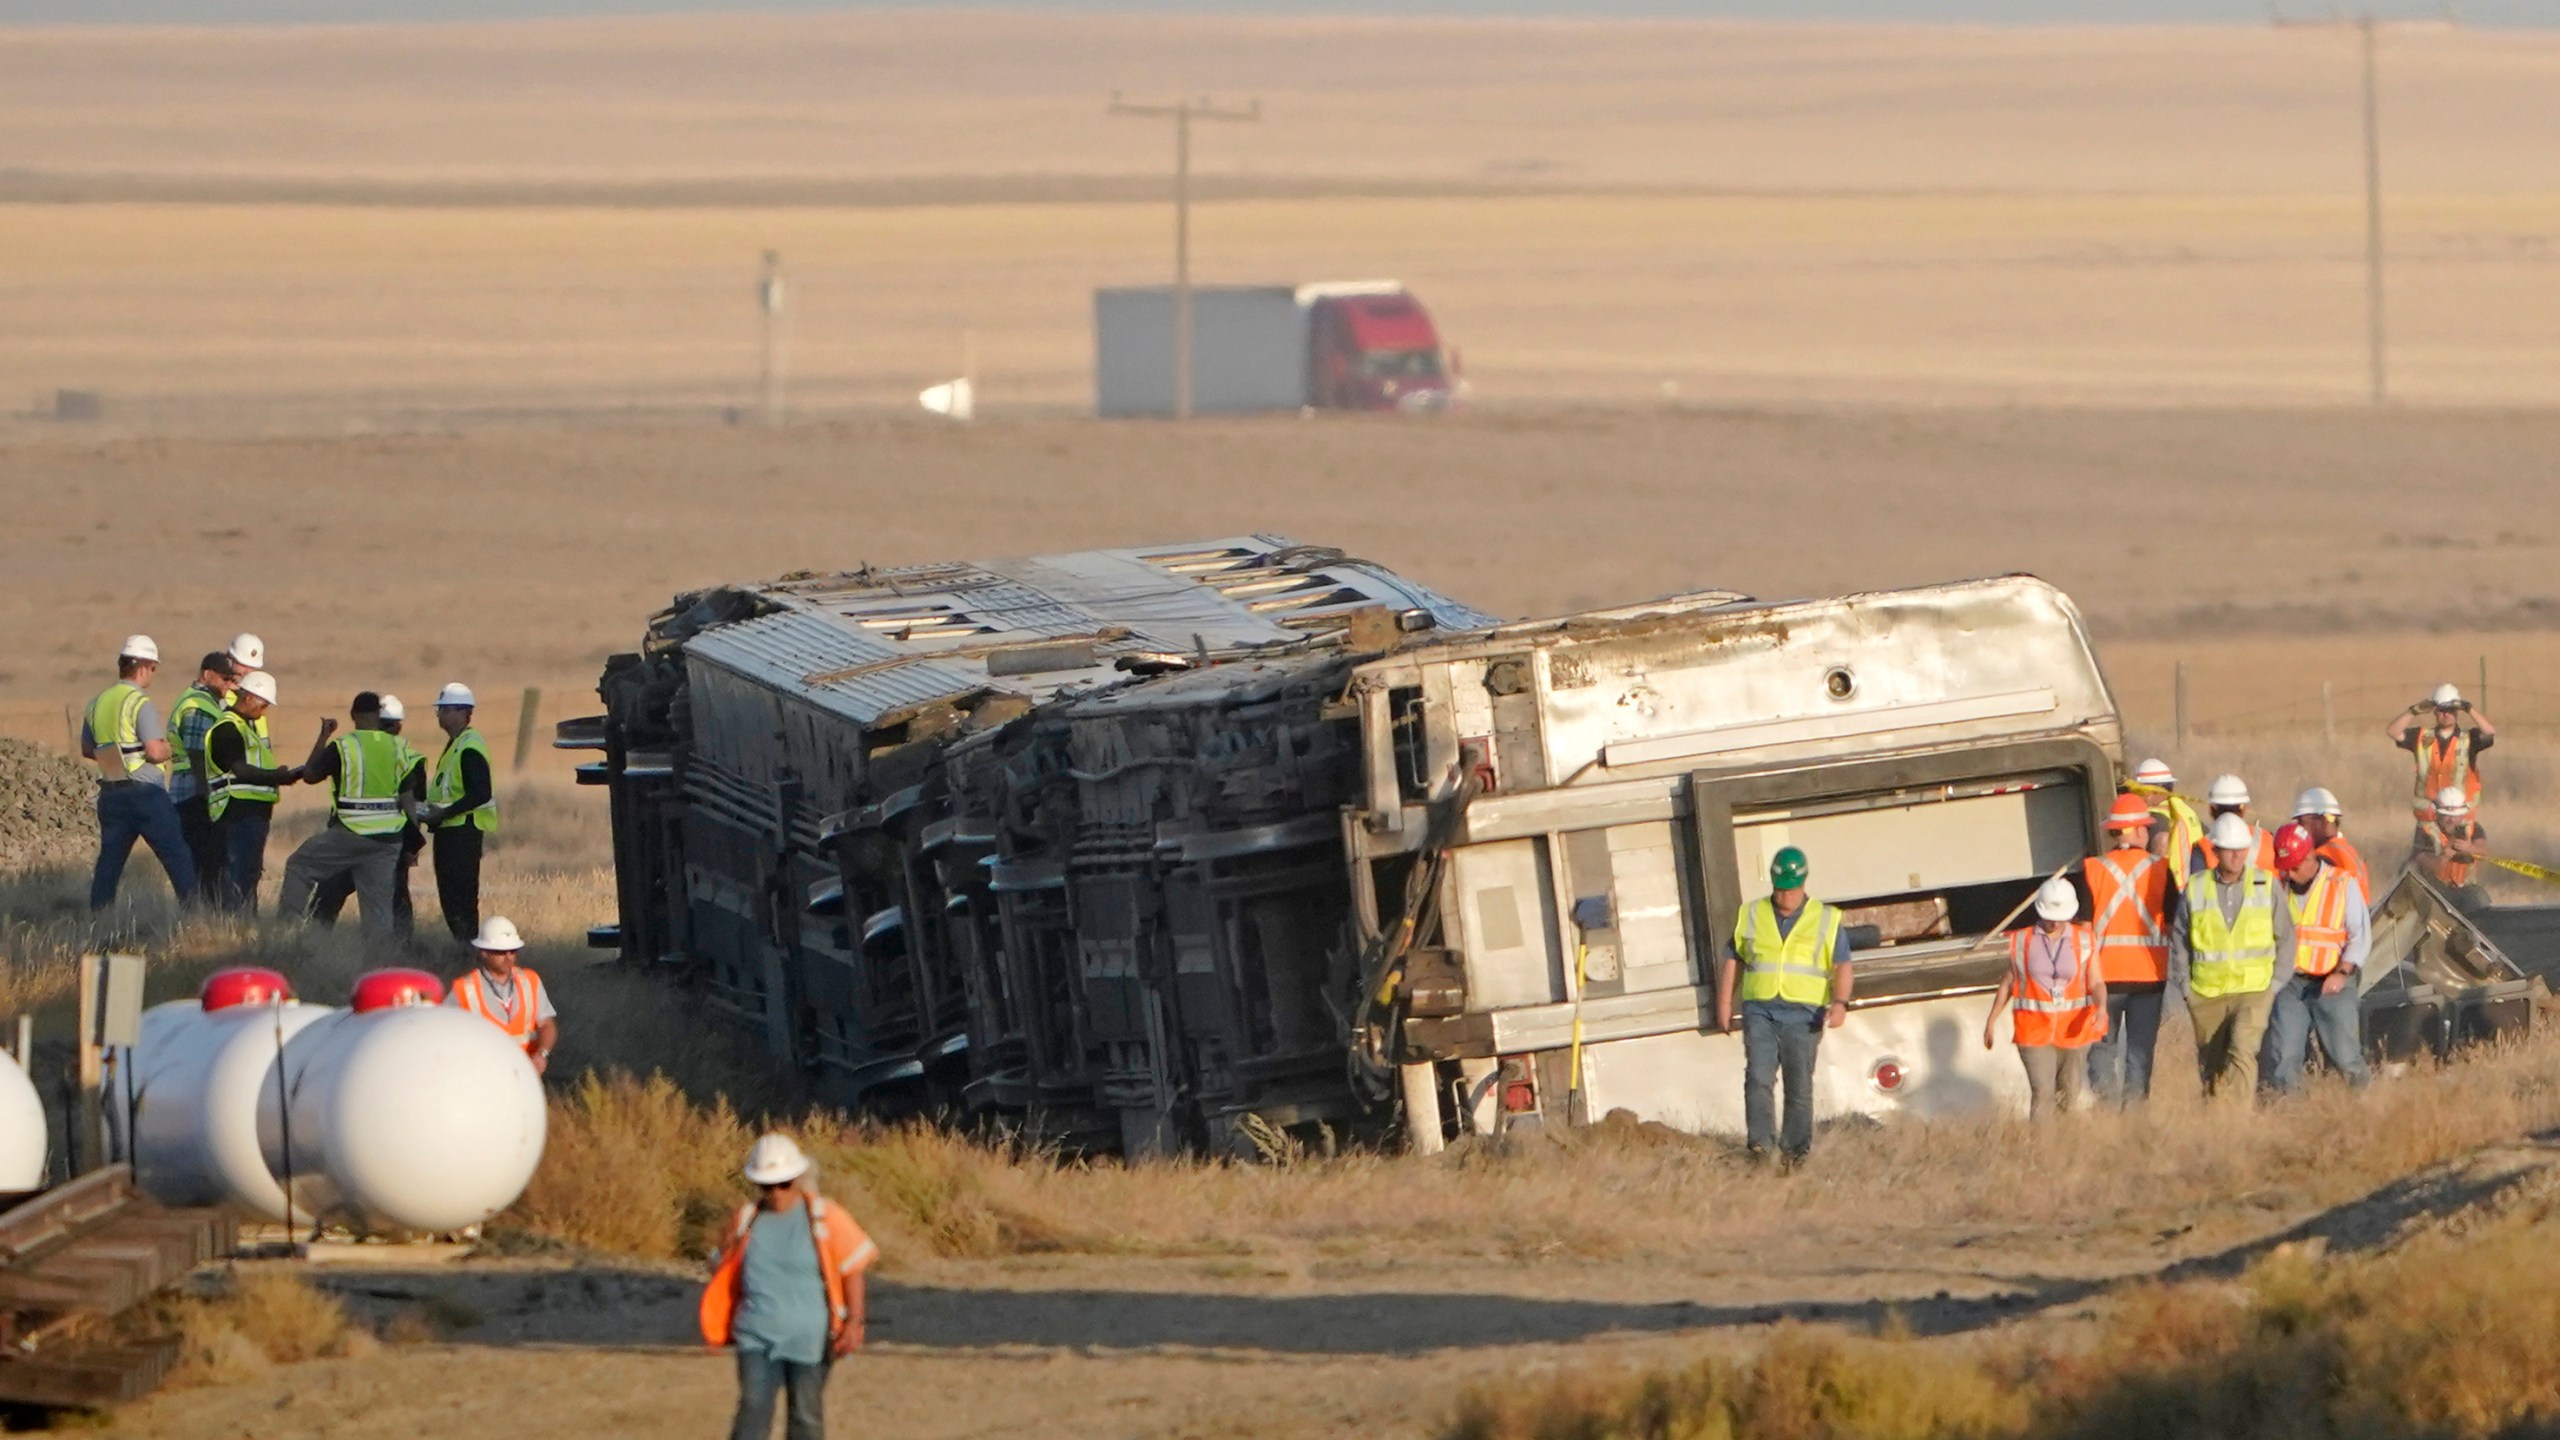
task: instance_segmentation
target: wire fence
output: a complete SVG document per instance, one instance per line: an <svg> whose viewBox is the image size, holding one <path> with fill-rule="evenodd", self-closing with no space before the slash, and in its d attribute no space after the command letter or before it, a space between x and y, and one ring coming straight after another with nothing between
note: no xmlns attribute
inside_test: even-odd
<svg viewBox="0 0 2560 1440"><path fill-rule="evenodd" d="M2316 731L2325 743L2364 742L2395 711L2428 696L2446 677L2375 681L2345 685L2323 680L2310 687L2295 686L2293 693L2271 696L2263 690L2236 700L2228 688L2202 695L2191 685L2186 663L2177 663L2169 716L2131 716L2134 721L2160 725L2165 737L2182 747L2192 739L2306 737ZM2466 699L2500 729L2560 730L2560 692L2507 681L2493 682L2484 661L2462 687Z"/></svg>

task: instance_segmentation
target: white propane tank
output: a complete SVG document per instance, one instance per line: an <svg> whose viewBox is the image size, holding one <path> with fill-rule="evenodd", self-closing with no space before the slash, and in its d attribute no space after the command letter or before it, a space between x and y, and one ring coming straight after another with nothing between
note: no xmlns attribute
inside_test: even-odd
<svg viewBox="0 0 2560 1440"><path fill-rule="evenodd" d="M48 1123L42 1102L22 1065L0 1060L0 1192L30 1192L44 1187L48 1152Z"/></svg>
<svg viewBox="0 0 2560 1440"><path fill-rule="evenodd" d="M513 1203L529 1182L542 1156L548 1115L543 1086L519 1045L486 1019L438 1004L444 987L424 971L381 971L359 978L353 1008L299 1033L287 1046L283 1076L290 1104L279 1112L272 1069L257 1112L265 1164L281 1175L290 1167L298 1212L363 1229L445 1233L483 1222ZM290 1120L291 1150L284 1143L285 1121Z"/></svg>
<svg viewBox="0 0 2560 1440"><path fill-rule="evenodd" d="M139 1044L119 1061L129 1078L133 1125L123 1147L140 1189L164 1205L225 1207L251 1219L285 1221L285 1196L261 1153L256 1106L277 1068L279 1030L286 1040L337 1010L292 1002L285 978L271 970L244 969L219 972L206 981L200 1000L155 1005L143 1015ZM121 1115L126 1095L106 1095L106 1112Z"/></svg>

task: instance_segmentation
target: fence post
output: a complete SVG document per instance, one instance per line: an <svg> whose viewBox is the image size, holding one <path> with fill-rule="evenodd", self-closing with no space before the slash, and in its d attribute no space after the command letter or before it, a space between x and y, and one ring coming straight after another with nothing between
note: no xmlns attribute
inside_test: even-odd
<svg viewBox="0 0 2560 1440"><path fill-rule="evenodd" d="M75 719L73 707L69 704L65 704L63 711L66 728L66 741L70 754L75 758L80 758L79 722Z"/></svg>
<svg viewBox="0 0 2560 1440"><path fill-rule="evenodd" d="M2333 751L2337 745L2333 687L2333 681L2323 679L2321 691L2325 743Z"/></svg>
<svg viewBox="0 0 2560 1440"><path fill-rule="evenodd" d="M2185 660L2179 660L2175 667L2174 704L2174 730L2176 746L2183 751L2188 742L2189 734L2189 702L2188 669Z"/></svg>
<svg viewBox="0 0 2560 1440"><path fill-rule="evenodd" d="M520 774L528 765L538 719L541 691L537 686L524 688L513 758L513 771Z"/></svg>
<svg viewBox="0 0 2560 1440"><path fill-rule="evenodd" d="M2478 685L2475 704L2483 710L2488 707L2489 676L2487 659L2484 653L2478 660Z"/></svg>

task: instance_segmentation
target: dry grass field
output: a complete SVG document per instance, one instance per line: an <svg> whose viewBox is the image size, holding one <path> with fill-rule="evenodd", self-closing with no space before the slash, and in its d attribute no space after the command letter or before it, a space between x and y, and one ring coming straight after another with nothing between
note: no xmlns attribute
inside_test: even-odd
<svg viewBox="0 0 2560 1440"><path fill-rule="evenodd" d="M2560 34L2400 28L2383 42L2396 405L2366 410L2353 45L2342 32L862 15L287 30L0 29L0 408L0 634L0 732L56 744L123 633L150 631L179 664L245 627L268 638L288 743L359 689L475 684L502 754L521 687L542 688L545 721L590 710L595 672L678 589L787 571L1273 531L1347 548L1502 615L1554 612L1710 585L1791 597L2031 569L2080 601L2136 738L2191 778L2237 769L2270 805L2327 783L2378 864L2398 858L2405 773L2381 722L2439 679L2478 686L2509 738L2486 768L2499 850L2560 864L2560 640L2551 585L2560 380ZM593 963L579 936L612 908L599 800L538 745L492 857L487 907L522 921L565 1013L547 1165L486 1256L456 1267L243 1275L171 1312L193 1343L185 1382L100 1432L181 1440L538 1431L673 1440L723 1423L730 1370L689 1339L699 1251L749 1127L791 1123L886 1246L872 1350L834 1383L840 1428L891 1435L1324 1436L2498 1435L2554 1414L2549 1210L2560 1183L2552 1039L2257 1113L2209 1112L2173 1053L2154 1109L2031 1136L1998 1120L1832 1133L1802 1174L1750 1174L1722 1146L1614 1126L1546 1148L1117 1167L830 1116L656 979ZM1111 90L1261 96L1263 123L1202 130L1195 253L1210 281L1401 276L1463 353L1475 403L1439 420L1086 421L1090 289L1164 273L1163 133L1100 113ZM156 999L242 958L282 964L324 1000L373 962L353 935L176 917L141 860L127 933L151 951ZM64 1029L83 876L0 876L0 1008ZM758 361L749 282L770 247L792 276L793 424L737 425ZM953 428L905 409L973 355L989 419ZM38 420L62 387L100 391L101 423ZM297 793L275 857L318 817Z"/></svg>

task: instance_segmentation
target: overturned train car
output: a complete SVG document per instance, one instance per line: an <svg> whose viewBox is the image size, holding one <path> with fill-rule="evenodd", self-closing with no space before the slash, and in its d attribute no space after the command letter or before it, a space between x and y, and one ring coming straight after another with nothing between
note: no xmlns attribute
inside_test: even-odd
<svg viewBox="0 0 2560 1440"><path fill-rule="evenodd" d="M597 940L673 968L841 1101L1016 1113L1070 1143L1135 1151L1241 1147L1295 1124L1404 1125L1424 1149L1451 1133L1628 1111L1695 1130L1739 1130L1740 1044L1711 1015L1716 948L1776 848L1798 843L1814 857L1816 893L1847 907L1860 957L1859 1004L1820 1067L1824 1113L1957 1110L2024 1098L2016 1064L1967 1043L2003 960L1995 936L2043 879L2093 851L2121 752L2118 716L2074 608L2030 576L1779 605L1715 591L1553 620L1503 624L1342 553L1254 535L1190 545L781 579L684 595L603 678L607 715L563 726L562 744L605 752L584 774L611 789L621 914Z"/></svg>

